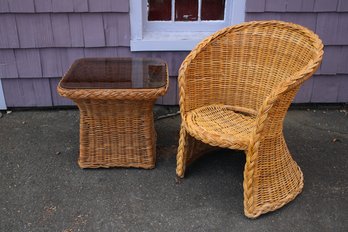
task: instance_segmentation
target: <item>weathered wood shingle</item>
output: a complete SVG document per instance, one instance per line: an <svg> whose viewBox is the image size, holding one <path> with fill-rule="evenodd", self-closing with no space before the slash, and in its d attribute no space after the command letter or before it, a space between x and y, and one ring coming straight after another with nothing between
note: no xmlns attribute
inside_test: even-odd
<svg viewBox="0 0 348 232"><path fill-rule="evenodd" d="M7 1L8 0L0 0L0 13L8 13L9 11L9 5Z"/></svg>
<svg viewBox="0 0 348 232"><path fill-rule="evenodd" d="M51 48L48 48L44 49L40 49L41 66L43 77L58 77L63 75L62 65L61 56L59 49Z"/></svg>
<svg viewBox="0 0 348 232"><path fill-rule="evenodd" d="M288 0L287 3L286 10L289 12L312 12L314 8L314 6L315 0Z"/></svg>
<svg viewBox="0 0 348 232"><path fill-rule="evenodd" d="M74 47L84 47L84 39L83 28L82 23L81 14L69 14L69 27L71 39L71 45Z"/></svg>
<svg viewBox="0 0 348 232"><path fill-rule="evenodd" d="M246 11L249 12L264 12L265 10L265 1L267 0L250 0L246 1Z"/></svg>
<svg viewBox="0 0 348 232"><path fill-rule="evenodd" d="M118 15L110 13L105 13L107 14L103 14L104 29L105 33L106 45L109 46L117 46L119 43L119 39L118 37L120 33L119 34L118 23Z"/></svg>
<svg viewBox="0 0 348 232"><path fill-rule="evenodd" d="M125 46L129 47L130 43L130 24L129 15L127 14L121 13L117 14L111 13L104 13L103 16L104 27L106 43L107 46Z"/></svg>
<svg viewBox="0 0 348 232"><path fill-rule="evenodd" d="M18 73L17 69L16 60L14 53L15 52L11 49L3 49L1 50L0 51L0 78L16 78L18 77Z"/></svg>
<svg viewBox="0 0 348 232"><path fill-rule="evenodd" d="M103 16L104 28L106 43L107 46L125 46L129 47L130 45L130 24L129 15L127 14L121 13L117 14L111 13L104 13Z"/></svg>
<svg viewBox="0 0 348 232"><path fill-rule="evenodd" d="M341 75L340 78L339 88L337 100L339 102L343 102L347 103L348 101L348 75Z"/></svg>
<svg viewBox="0 0 348 232"><path fill-rule="evenodd" d="M92 12L128 12L129 10L129 5L128 0L120 0L116 1L112 0L99 0L97 1L93 0L89 0L89 11Z"/></svg>
<svg viewBox="0 0 348 232"><path fill-rule="evenodd" d="M293 1L288 1L286 7L286 11L289 12L300 12L300 9L302 9L302 0L291 0Z"/></svg>
<svg viewBox="0 0 348 232"><path fill-rule="evenodd" d="M74 2L71 0L51 0L52 2L53 13L54 12L73 12L74 10Z"/></svg>
<svg viewBox="0 0 348 232"><path fill-rule="evenodd" d="M15 55L17 68L19 76L19 77L23 78L26 77L30 78L37 77L42 77L41 64L39 50L35 49L18 49L20 50L15 50Z"/></svg>
<svg viewBox="0 0 348 232"><path fill-rule="evenodd" d="M20 0L8 0L8 1L10 12L20 12L25 13L34 12L35 8L34 4L34 0L24 0L26 1Z"/></svg>
<svg viewBox="0 0 348 232"><path fill-rule="evenodd" d="M10 14L0 14L0 49L3 48L15 48L19 47L19 42L17 34L17 28L16 23L15 16Z"/></svg>
<svg viewBox="0 0 348 232"><path fill-rule="evenodd" d="M344 24L347 20L347 16L335 13L320 13L318 15L316 33L320 36L323 41L325 45L339 45L348 44L348 39L343 37L343 36L348 34L345 30L348 26Z"/></svg>
<svg viewBox="0 0 348 232"><path fill-rule="evenodd" d="M286 10L286 6L287 0L266 0L265 5L265 11L268 12L285 12Z"/></svg>
<svg viewBox="0 0 348 232"><path fill-rule="evenodd" d="M338 19L339 23L338 24L338 30L336 39L335 44L340 45L348 45L348 13L340 13Z"/></svg>
<svg viewBox="0 0 348 232"><path fill-rule="evenodd" d="M338 6L337 9L338 12L348 12L348 1L346 0L339 0Z"/></svg>
<svg viewBox="0 0 348 232"><path fill-rule="evenodd" d="M20 43L20 47L25 48L31 48L35 47L36 41L38 34L34 31L36 31L36 27L35 18L37 18L31 15L25 14L19 14L15 16L17 17L16 18ZM53 37L52 35L52 39L53 41Z"/></svg>
<svg viewBox="0 0 348 232"><path fill-rule="evenodd" d="M50 47L54 47L53 33L52 28L51 19L49 14L39 14L35 15L31 14L16 14L16 18L18 30L19 39L20 47L23 48L27 48Z"/></svg>
<svg viewBox="0 0 348 232"><path fill-rule="evenodd" d="M98 14L83 14L82 16L82 20L84 36L84 40L85 46L90 47L101 47L105 46L105 39L103 27L103 22L102 15Z"/></svg>
<svg viewBox="0 0 348 232"><path fill-rule="evenodd" d="M310 12L314 10L314 8L315 0L302 0L302 4L301 8L303 12Z"/></svg>
<svg viewBox="0 0 348 232"><path fill-rule="evenodd" d="M320 73L323 74L331 74L335 75L337 73L338 65L337 59L340 52L341 47L339 46L326 46L324 49L325 56L320 67Z"/></svg>
<svg viewBox="0 0 348 232"><path fill-rule="evenodd" d="M121 14L117 14L118 32L118 46L125 46L129 47L130 45L130 27L131 27L130 23L130 19L128 14L120 13Z"/></svg>
<svg viewBox="0 0 348 232"><path fill-rule="evenodd" d="M54 46L57 47L71 47L72 43L72 41L70 35L70 31L68 15L66 14L53 14L51 15L53 34L54 42Z"/></svg>
<svg viewBox="0 0 348 232"><path fill-rule="evenodd" d="M2 81L6 103L8 107L37 107L52 106L52 102L51 91L48 79L2 79Z"/></svg>
<svg viewBox="0 0 348 232"><path fill-rule="evenodd" d="M34 0L35 8L35 12L41 13L46 12L51 12L53 11L52 2L51 0Z"/></svg>
<svg viewBox="0 0 348 232"><path fill-rule="evenodd" d="M312 93L311 102L318 103L322 103L337 102L340 82L340 77L335 75L336 76L327 76L322 75L318 76L314 76L313 79L313 86Z"/></svg>
<svg viewBox="0 0 348 232"><path fill-rule="evenodd" d="M88 12L88 0L73 0L74 8L74 12Z"/></svg>
<svg viewBox="0 0 348 232"><path fill-rule="evenodd" d="M342 74L348 74L348 46L341 46L339 50L339 54L336 54L338 55L334 57L334 61L333 62L337 61L337 73Z"/></svg>
<svg viewBox="0 0 348 232"><path fill-rule="evenodd" d="M314 11L319 12L336 12L337 8L338 0L315 0L314 9Z"/></svg>

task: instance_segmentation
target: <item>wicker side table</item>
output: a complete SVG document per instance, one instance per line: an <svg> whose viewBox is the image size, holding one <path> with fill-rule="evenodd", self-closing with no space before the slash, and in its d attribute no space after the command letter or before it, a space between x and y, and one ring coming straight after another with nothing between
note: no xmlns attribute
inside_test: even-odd
<svg viewBox="0 0 348 232"><path fill-rule="evenodd" d="M85 58L75 61L59 83L57 90L60 95L72 99L77 105L80 111L80 154L78 163L81 168L122 167L154 168L156 157L156 136L153 118L153 105L158 97L165 94L168 87L168 74L166 62L156 59L110 58Z"/></svg>

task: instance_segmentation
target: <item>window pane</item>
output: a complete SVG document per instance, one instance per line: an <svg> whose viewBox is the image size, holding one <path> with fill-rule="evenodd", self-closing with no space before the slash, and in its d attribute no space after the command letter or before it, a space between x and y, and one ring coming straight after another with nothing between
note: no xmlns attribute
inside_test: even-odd
<svg viewBox="0 0 348 232"><path fill-rule="evenodd" d="M225 0L202 0L201 15L201 19L204 20L223 20L224 18L224 12L225 4Z"/></svg>
<svg viewBox="0 0 348 232"><path fill-rule="evenodd" d="M175 21L197 21L198 19L198 0L175 0Z"/></svg>
<svg viewBox="0 0 348 232"><path fill-rule="evenodd" d="M151 21L166 21L171 20L171 0L148 0L148 20Z"/></svg>

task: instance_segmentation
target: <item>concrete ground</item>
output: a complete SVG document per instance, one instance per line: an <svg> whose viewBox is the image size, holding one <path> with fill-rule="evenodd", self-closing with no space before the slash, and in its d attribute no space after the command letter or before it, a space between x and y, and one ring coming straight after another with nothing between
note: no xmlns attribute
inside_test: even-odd
<svg viewBox="0 0 348 232"><path fill-rule="evenodd" d="M242 186L245 157L242 152L224 150L208 154L197 161L188 169L186 177L180 185L175 183L176 150L178 142L179 116L157 120L156 125L158 136L157 163L155 169L149 170L116 168L110 169L83 170L78 167L77 160L79 149L79 119L77 110L67 110L15 111L0 118L0 182L0 231L165 231L348 231L348 116L346 110L289 110L285 122L284 131L290 151L304 172L305 182L304 191L292 202L278 211L264 215L255 220L248 219L243 214L243 195ZM157 116L168 111L162 107L156 107Z"/></svg>

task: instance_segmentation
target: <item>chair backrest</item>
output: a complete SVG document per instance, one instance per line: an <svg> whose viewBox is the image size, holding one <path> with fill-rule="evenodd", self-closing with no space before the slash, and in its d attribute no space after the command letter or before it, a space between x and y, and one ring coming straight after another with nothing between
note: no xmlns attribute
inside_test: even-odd
<svg viewBox="0 0 348 232"><path fill-rule="evenodd" d="M252 109L257 111L267 97L279 84L307 67L313 60L321 60L323 47L321 40L311 31L299 25L278 21L255 21L229 27L217 32L204 40L196 46L184 61L180 70L180 80L184 93L190 99L185 101L184 105L185 111L208 104L214 104L219 103L233 105ZM309 75L297 80L293 87L303 82Z"/></svg>

